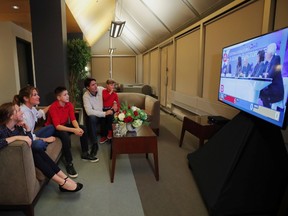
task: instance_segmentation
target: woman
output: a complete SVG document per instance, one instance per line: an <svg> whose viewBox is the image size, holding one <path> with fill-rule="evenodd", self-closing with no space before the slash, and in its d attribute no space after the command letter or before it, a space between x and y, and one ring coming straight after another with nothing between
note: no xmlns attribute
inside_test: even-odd
<svg viewBox="0 0 288 216"><path fill-rule="evenodd" d="M242 77L243 76L242 71L242 57L240 56L238 56L238 59L236 67L236 72L235 77Z"/></svg>
<svg viewBox="0 0 288 216"><path fill-rule="evenodd" d="M11 103L5 103L0 106L0 149L6 147L11 143L17 140L24 141L30 146L32 145L32 134L30 129L28 125L24 123L23 118L23 113L18 105ZM62 192L76 192L82 189L83 185L75 182L71 179L67 177L47 154L41 149L37 148L33 149L32 147L33 158L36 167L41 170L44 175L49 179L51 179L59 185L59 190Z"/></svg>
<svg viewBox="0 0 288 216"><path fill-rule="evenodd" d="M250 76L255 77L264 77L263 73L265 72L266 66L264 62L265 58L265 51L263 50L259 50L261 51L258 51L257 55L258 59L257 63L254 68L253 74Z"/></svg>
<svg viewBox="0 0 288 216"><path fill-rule="evenodd" d="M14 96L14 98L13 102L19 105L21 110L24 114L24 121L26 125L28 125L31 130L32 136L33 134L33 139L32 148L39 148L45 150L46 150L47 144L55 141L55 137L51 136L55 133L55 128L51 125L43 127L38 130L34 132L35 125L37 121L41 118L46 119L46 114L49 108L49 106L44 109L36 110L35 106L40 104L40 96L38 95L38 91L36 87L30 86L26 86L19 91L19 94Z"/></svg>

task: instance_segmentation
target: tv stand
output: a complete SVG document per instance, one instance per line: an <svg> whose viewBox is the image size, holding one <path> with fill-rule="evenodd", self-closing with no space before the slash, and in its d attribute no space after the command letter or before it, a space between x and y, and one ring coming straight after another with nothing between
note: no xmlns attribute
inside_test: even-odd
<svg viewBox="0 0 288 216"><path fill-rule="evenodd" d="M281 129L271 124L257 118L241 112L229 122L212 137L208 141L203 147L188 155L189 165L210 215L277 215L278 210L288 182L288 157L281 132Z"/></svg>

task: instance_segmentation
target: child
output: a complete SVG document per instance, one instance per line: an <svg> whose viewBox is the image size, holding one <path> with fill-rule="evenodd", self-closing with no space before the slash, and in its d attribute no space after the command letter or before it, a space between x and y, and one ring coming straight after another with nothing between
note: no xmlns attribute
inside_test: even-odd
<svg viewBox="0 0 288 216"><path fill-rule="evenodd" d="M114 91L114 87L115 81L111 79L108 79L106 82L106 89L104 89L102 93L103 97L103 111L112 110L114 113L118 111L119 103L118 96L116 92ZM114 119L114 115L107 115L104 120L103 118L102 127L103 133L101 134L105 135L100 139L100 143L104 143L108 139L112 139L112 124Z"/></svg>
<svg viewBox="0 0 288 216"><path fill-rule="evenodd" d="M17 140L24 141L31 147L33 140L31 131L28 125L24 123L23 118L23 113L20 108L17 104L9 103L5 103L0 106L0 149L5 147L11 143ZM33 157L34 161L36 167L41 170L44 175L48 178L59 184L59 190L62 192L76 192L82 189L83 185L81 183L77 183L67 177L54 162L46 153L42 148L34 149L32 148ZM2 168L5 169L4 165Z"/></svg>
<svg viewBox="0 0 288 216"><path fill-rule="evenodd" d="M49 109L49 112L46 124L47 125L53 124L56 130L55 132L55 136L60 138L62 142L62 149L66 162L66 170L70 177L77 177L78 175L74 167L72 162L71 145L71 140L70 135L74 133L76 135L80 137L81 146L82 152L81 159L87 161L93 162L97 162L100 160L96 157L95 157L88 153L88 137L85 126L79 125L75 117L74 108L73 104L69 100L68 90L64 87L57 87L54 92L57 100L52 103Z"/></svg>

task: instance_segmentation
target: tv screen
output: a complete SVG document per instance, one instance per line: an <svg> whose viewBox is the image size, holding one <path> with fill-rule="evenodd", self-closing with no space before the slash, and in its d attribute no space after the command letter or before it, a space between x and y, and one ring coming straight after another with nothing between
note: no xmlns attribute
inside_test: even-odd
<svg viewBox="0 0 288 216"><path fill-rule="evenodd" d="M222 55L222 61L218 100L231 106L260 118L273 124L283 128L285 127L285 117L287 97L288 87L288 27L263 35L232 45L223 48Z"/></svg>

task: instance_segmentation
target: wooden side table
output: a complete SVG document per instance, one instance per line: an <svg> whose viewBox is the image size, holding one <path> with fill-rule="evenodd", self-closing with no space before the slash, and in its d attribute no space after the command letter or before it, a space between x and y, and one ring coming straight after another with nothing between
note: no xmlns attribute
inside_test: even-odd
<svg viewBox="0 0 288 216"><path fill-rule="evenodd" d="M190 132L190 133L199 138L199 147L203 146L205 140L211 138L223 125L214 124L209 122L208 120L208 116L195 116L187 117L185 116L183 120L181 135L179 145L180 148L182 145L183 140L185 132L186 131Z"/></svg>

